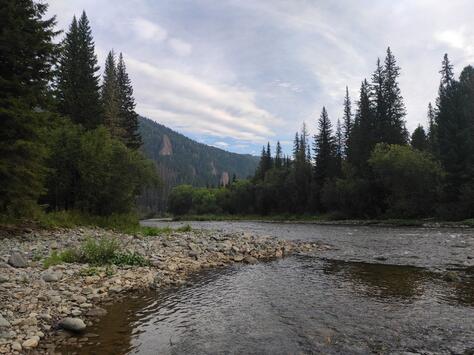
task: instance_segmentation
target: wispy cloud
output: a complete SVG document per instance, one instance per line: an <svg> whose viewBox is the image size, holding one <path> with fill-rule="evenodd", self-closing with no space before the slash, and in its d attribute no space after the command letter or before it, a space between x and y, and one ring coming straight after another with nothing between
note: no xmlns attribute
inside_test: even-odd
<svg viewBox="0 0 474 355"><path fill-rule="evenodd" d="M274 124L278 124L281 120L256 105L254 93L243 88L226 85L218 85L209 83L192 75L168 69L162 69L148 63L129 57L127 61L131 73L137 78L146 78L146 80L140 79L136 92L139 103L138 110L159 121L179 126L187 131L200 132L220 137L227 137L244 140L255 141L264 141L266 137L275 135L270 126Z"/></svg>
<svg viewBox="0 0 474 355"><path fill-rule="evenodd" d="M132 20L132 29L139 39L147 41L151 41L162 42L167 38L168 34L166 30L157 24L154 23L143 18L136 18Z"/></svg>

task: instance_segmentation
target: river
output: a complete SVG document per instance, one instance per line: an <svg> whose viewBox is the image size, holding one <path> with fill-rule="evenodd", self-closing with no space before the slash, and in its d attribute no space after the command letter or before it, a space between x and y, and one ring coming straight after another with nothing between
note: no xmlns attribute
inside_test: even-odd
<svg viewBox="0 0 474 355"><path fill-rule="evenodd" d="M80 342L82 346L62 350L79 354L363 354L371 353L392 354L474 354L474 229L448 229L368 227L254 222L190 222L192 228L217 229L231 232L243 231L282 238L314 240L331 245L332 249L312 255L302 255L254 265L236 265L197 274L184 286L131 296L108 307L108 314L89 331L99 336ZM180 222L150 221L143 222L148 225L178 227Z"/></svg>

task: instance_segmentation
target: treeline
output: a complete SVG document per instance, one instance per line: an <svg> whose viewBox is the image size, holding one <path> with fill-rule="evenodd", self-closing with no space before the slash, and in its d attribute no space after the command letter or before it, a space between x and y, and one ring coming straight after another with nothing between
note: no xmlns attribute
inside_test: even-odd
<svg viewBox="0 0 474 355"><path fill-rule="evenodd" d="M52 40L61 33L55 29L55 18L43 19L47 5L29 0L6 0L1 2L0 43L0 214L16 217L33 216L40 211L75 210L91 214L106 215L131 211L143 187L158 183L153 163L145 159L138 149L141 144L132 86L128 76L122 54L116 57L113 51L109 53L101 83L90 23L84 11L78 21L75 16L61 43L57 44Z"/></svg>
<svg viewBox="0 0 474 355"><path fill-rule="evenodd" d="M225 189L193 189L186 185L175 189L170 197L169 209L174 214L193 213L274 214L288 213L299 214L331 213L342 218L354 217L361 218L400 218L433 217L448 219L462 219L474 217L474 69L471 65L463 69L458 80L454 77L453 68L446 54L443 58L439 91L435 106L428 104L428 127L418 126L410 136L405 125L405 108L398 81L400 70L389 47L384 62L379 61L370 81L363 79L354 111L347 87L343 105L342 116L334 129L324 106L317 122L317 133L311 140L305 125L295 136L292 157L283 156L279 141L273 155L269 144L263 148L259 166L253 179L235 182Z"/></svg>

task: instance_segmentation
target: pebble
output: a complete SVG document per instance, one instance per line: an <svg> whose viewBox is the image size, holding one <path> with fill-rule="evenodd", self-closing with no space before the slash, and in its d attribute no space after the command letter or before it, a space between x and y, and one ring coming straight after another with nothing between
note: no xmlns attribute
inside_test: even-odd
<svg viewBox="0 0 474 355"><path fill-rule="evenodd" d="M40 339L38 336L35 336L25 341L21 344L22 348L33 348L37 347Z"/></svg>
<svg viewBox="0 0 474 355"><path fill-rule="evenodd" d="M0 313L0 328L6 328L11 326L11 325Z"/></svg>
<svg viewBox="0 0 474 355"><path fill-rule="evenodd" d="M28 263L24 256L19 252L15 252L17 251L13 252L12 252L8 260L8 264L16 268L23 268L27 267Z"/></svg>

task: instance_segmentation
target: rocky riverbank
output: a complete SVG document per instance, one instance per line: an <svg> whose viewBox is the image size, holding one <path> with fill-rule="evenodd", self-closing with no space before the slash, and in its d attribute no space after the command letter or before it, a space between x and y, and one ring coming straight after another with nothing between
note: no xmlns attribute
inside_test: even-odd
<svg viewBox="0 0 474 355"><path fill-rule="evenodd" d="M290 254L312 252L328 246L305 242L292 242L242 233L228 234L204 231L176 232L159 236L132 236L99 229L80 228L71 230L37 231L28 230L17 235L0 238L0 353L12 354L29 353L55 353L56 345L66 342L87 341L95 335L87 333L87 327L106 312L100 305L134 291L183 284L191 273L207 268L223 266L236 262L251 263L283 257ZM149 261L149 266L142 267L130 266L115 266L93 267L87 264L65 263L45 268L43 260L54 252L79 247L86 239L91 238L111 238L117 240L122 250L140 254ZM69 336L76 331L86 335L79 338Z"/></svg>

